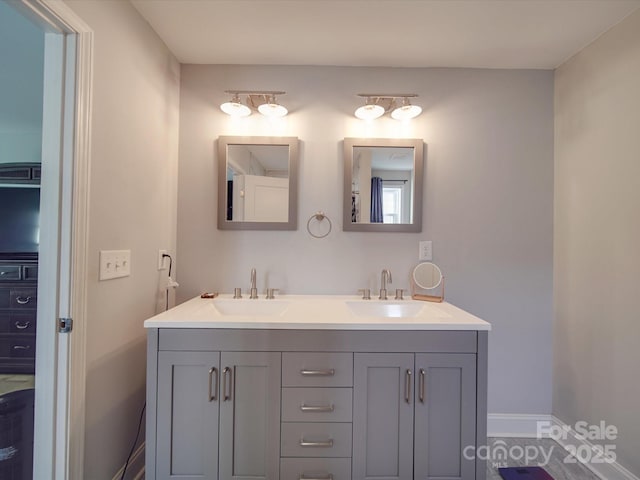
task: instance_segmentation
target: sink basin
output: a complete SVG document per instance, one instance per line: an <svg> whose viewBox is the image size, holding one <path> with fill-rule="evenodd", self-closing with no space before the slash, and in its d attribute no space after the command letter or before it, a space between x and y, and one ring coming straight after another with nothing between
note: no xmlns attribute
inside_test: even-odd
<svg viewBox="0 0 640 480"><path fill-rule="evenodd" d="M418 315L422 310L424 305L416 303L390 302L379 302L371 301L351 302L347 301L346 304L353 314L364 317L386 317L391 318L414 317Z"/></svg>
<svg viewBox="0 0 640 480"><path fill-rule="evenodd" d="M289 305L289 302L285 301L260 299L223 299L219 300L215 300L213 304L220 314L225 315L248 316L277 316L283 314Z"/></svg>

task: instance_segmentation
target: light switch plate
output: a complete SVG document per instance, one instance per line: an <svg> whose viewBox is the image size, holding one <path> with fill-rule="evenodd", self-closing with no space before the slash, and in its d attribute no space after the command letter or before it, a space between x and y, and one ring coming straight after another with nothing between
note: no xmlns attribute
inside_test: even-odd
<svg viewBox="0 0 640 480"><path fill-rule="evenodd" d="M432 241L419 241L419 261L431 261L433 257L432 245Z"/></svg>
<svg viewBox="0 0 640 480"><path fill-rule="evenodd" d="M131 250L104 250L100 252L100 259L99 280L106 280L129 276L131 272Z"/></svg>

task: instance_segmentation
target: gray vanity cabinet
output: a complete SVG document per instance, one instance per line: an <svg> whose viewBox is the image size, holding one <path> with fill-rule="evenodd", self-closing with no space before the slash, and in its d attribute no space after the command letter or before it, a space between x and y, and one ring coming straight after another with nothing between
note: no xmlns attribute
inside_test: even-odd
<svg viewBox="0 0 640 480"><path fill-rule="evenodd" d="M280 388L280 353L258 352L195 352L163 351L158 353L157 404L157 448L156 478L178 480L210 479L231 480L256 480L277 479L279 474Z"/></svg>
<svg viewBox="0 0 640 480"><path fill-rule="evenodd" d="M219 396L216 390L216 385L219 372L220 352L188 352L167 351L158 353L157 433L157 478L177 480L218 478L218 442Z"/></svg>
<svg viewBox="0 0 640 480"><path fill-rule="evenodd" d="M429 354L391 353L379 354L361 353L354 357L353 480L427 480L446 479L471 480L476 478L475 461L464 459L463 448L476 444L476 356L472 354L459 354L445 353Z"/></svg>
<svg viewBox="0 0 640 480"><path fill-rule="evenodd" d="M150 328L148 335L147 379L146 478L152 480L294 480L307 479L366 480L486 480L486 462L480 459L466 460L462 452L469 445L471 453L486 442L487 332L470 331L385 331L188 328Z"/></svg>

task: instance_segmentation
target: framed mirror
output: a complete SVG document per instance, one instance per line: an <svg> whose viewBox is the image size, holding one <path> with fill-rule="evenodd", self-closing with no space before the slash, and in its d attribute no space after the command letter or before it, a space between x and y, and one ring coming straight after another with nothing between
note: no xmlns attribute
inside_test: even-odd
<svg viewBox="0 0 640 480"><path fill-rule="evenodd" d="M249 137L221 136L218 140L218 229L225 230L295 230L297 226L297 178L299 149L297 137Z"/></svg>
<svg viewBox="0 0 640 480"><path fill-rule="evenodd" d="M424 160L422 139L372 139L344 138L344 187L343 230L348 231L375 232L422 232L422 201Z"/></svg>

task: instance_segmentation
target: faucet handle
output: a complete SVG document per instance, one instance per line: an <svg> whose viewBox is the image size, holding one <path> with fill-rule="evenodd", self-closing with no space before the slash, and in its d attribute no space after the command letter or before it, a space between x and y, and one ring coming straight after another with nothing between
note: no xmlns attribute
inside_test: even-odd
<svg viewBox="0 0 640 480"><path fill-rule="evenodd" d="M233 298L236 299L241 299L242 297L242 289L240 288L234 288L234 294Z"/></svg>
<svg viewBox="0 0 640 480"><path fill-rule="evenodd" d="M273 299L275 298L274 293L280 291L280 289L276 288L268 288L266 292L266 299Z"/></svg>
<svg viewBox="0 0 640 480"><path fill-rule="evenodd" d="M404 289L396 289L395 298L393 299L397 300L401 300L405 299L403 297Z"/></svg>
<svg viewBox="0 0 640 480"><path fill-rule="evenodd" d="M366 288L367 289L359 289L358 292L362 294L362 299L365 300L370 300L371 298L370 293L370 289Z"/></svg>

